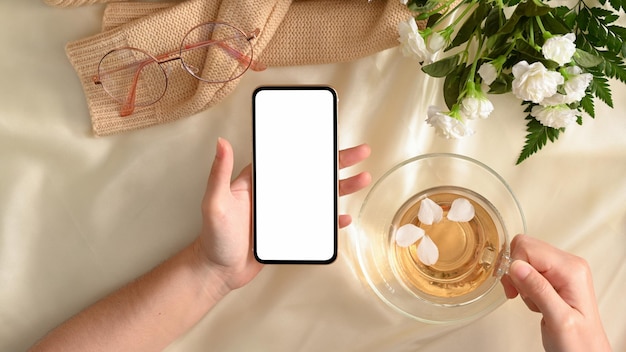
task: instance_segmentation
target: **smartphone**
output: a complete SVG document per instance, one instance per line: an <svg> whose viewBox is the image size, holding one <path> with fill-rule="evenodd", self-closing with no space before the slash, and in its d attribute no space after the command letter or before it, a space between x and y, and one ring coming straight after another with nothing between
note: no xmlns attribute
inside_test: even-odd
<svg viewBox="0 0 626 352"><path fill-rule="evenodd" d="M337 93L331 88L315 86L297 86L293 87L258 87L253 94L253 196L253 243L255 257L259 262L272 264L283 263L327 264L333 262L337 256L338 211Z"/></svg>

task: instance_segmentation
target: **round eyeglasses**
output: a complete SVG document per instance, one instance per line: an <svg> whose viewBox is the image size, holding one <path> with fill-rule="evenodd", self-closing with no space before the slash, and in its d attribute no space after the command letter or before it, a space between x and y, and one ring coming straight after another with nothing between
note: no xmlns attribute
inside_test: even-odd
<svg viewBox="0 0 626 352"><path fill-rule="evenodd" d="M237 79L249 69L262 72L267 66L253 60L253 51L251 40L259 35L259 28L247 34L232 25L221 22L211 22L198 25L189 30L183 38L179 50L155 56L139 48L125 47L112 50L103 56L99 63L97 74L93 78L94 83L102 86L106 93L121 105L120 116L124 117L131 115L136 107L148 106L157 102L164 96L168 86L168 69L165 64L179 59L182 67L192 76L201 81L211 83L224 83Z"/></svg>

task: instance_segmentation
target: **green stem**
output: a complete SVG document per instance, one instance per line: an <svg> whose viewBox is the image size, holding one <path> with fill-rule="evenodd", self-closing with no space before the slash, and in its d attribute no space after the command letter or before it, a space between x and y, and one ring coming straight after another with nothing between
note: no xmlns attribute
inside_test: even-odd
<svg viewBox="0 0 626 352"><path fill-rule="evenodd" d="M467 82L474 82L475 74L479 56L484 42L481 38L480 27L478 27L476 31L473 33L473 37L475 37L478 42L478 47L476 50L476 54L473 61L470 71L468 75Z"/></svg>
<svg viewBox="0 0 626 352"><path fill-rule="evenodd" d="M535 43L534 28L534 21L529 21L529 44L538 51L541 51L541 47L539 46ZM534 17L537 18L539 17ZM542 27L541 25L540 28Z"/></svg>
<svg viewBox="0 0 626 352"><path fill-rule="evenodd" d="M548 31L547 31L543 25L541 18L538 16L536 16L535 19L544 39L547 39L551 37L553 35Z"/></svg>
<svg viewBox="0 0 626 352"><path fill-rule="evenodd" d="M529 30L529 44L534 47L535 47L534 34L534 28L533 21L528 21L530 22L529 25L530 29Z"/></svg>
<svg viewBox="0 0 626 352"><path fill-rule="evenodd" d="M460 100L466 96L468 91L475 91L475 76L479 53L481 52L483 44L483 40L481 40L480 29L479 27L472 35L472 37L476 37L478 42L478 47L476 50L476 55L473 60L469 73L462 91L459 95L458 99ZM467 53L469 49L469 44L473 40L469 40L466 49Z"/></svg>
<svg viewBox="0 0 626 352"><path fill-rule="evenodd" d="M437 13L441 13L442 10L450 6L455 0L448 0L440 6L425 14L428 16L428 17L432 15ZM452 10L446 11L446 12L445 16L447 13L455 11L460 5L461 4L457 4Z"/></svg>
<svg viewBox="0 0 626 352"><path fill-rule="evenodd" d="M453 22L450 26L456 26L467 14L471 9L473 9L476 2L472 1L463 11ZM436 21L435 25L442 23L445 19L459 9L460 6L464 4L464 2L460 2L462 3L457 4L454 8L448 11L440 18ZM452 1L447 3L448 5L454 1L456 0L452 0Z"/></svg>

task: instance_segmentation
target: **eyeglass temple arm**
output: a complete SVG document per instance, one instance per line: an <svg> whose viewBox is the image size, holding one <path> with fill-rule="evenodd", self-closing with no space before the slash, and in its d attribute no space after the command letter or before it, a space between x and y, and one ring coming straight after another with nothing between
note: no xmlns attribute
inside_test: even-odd
<svg viewBox="0 0 626 352"><path fill-rule="evenodd" d="M264 71L267 67L266 65L258 61L253 59L228 45L224 42L232 38L233 37L217 40L209 40L184 46L184 48L181 52L216 44L217 45L222 48L228 53L235 59L241 63L248 66L254 71ZM246 39L249 41L257 37L260 31L258 28L251 32L246 35Z"/></svg>
<svg viewBox="0 0 626 352"><path fill-rule="evenodd" d="M122 105L120 111L120 116L125 117L131 115L134 111L135 104L136 98L136 89L140 74L142 69L147 65L153 61L149 59L134 63L126 65L114 70L109 71L102 73L105 75L117 72L128 68L132 66L138 66L137 70L135 71L130 89L129 94L126 100ZM100 73L92 78L93 82L98 85L102 85L102 82L100 78Z"/></svg>
<svg viewBox="0 0 626 352"><path fill-rule="evenodd" d="M135 106L137 86L139 79L140 74L143 68L151 62L149 60L145 60L140 63L138 68L135 72L132 82L129 94L126 100L122 105L120 109L120 117L125 117L129 116L134 113Z"/></svg>

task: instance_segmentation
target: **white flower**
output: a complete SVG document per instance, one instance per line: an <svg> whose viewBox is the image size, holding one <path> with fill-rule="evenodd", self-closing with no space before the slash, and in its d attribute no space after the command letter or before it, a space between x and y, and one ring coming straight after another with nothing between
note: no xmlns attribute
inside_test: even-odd
<svg viewBox="0 0 626 352"><path fill-rule="evenodd" d="M460 222L467 222L473 219L475 215L475 210L473 206L470 201L464 198L457 198L452 202L451 207L447 215L447 219L451 221Z"/></svg>
<svg viewBox="0 0 626 352"><path fill-rule="evenodd" d="M441 34L437 32L432 32L434 33L430 34L428 42L428 46L431 51L431 52L436 53L443 49L446 44L446 40L445 39Z"/></svg>
<svg viewBox="0 0 626 352"><path fill-rule="evenodd" d="M580 73L583 71L577 66L570 66L572 67L567 67L566 71L569 77L564 84L565 91L572 101L572 102L579 101L585 96L585 92L593 78L593 75L589 73Z"/></svg>
<svg viewBox="0 0 626 352"><path fill-rule="evenodd" d="M435 264L437 262L439 255L439 251L436 245L428 235L425 234L417 248L417 254L420 261L424 264L428 266Z"/></svg>
<svg viewBox="0 0 626 352"><path fill-rule="evenodd" d="M404 5L407 5L408 4L408 0L400 0L400 3Z"/></svg>
<svg viewBox="0 0 626 352"><path fill-rule="evenodd" d="M428 49L424 40L424 39L419 32L415 19L411 17L406 22L402 22L398 24L399 39L401 50L404 56L416 58L419 62L423 61L426 65L432 63L436 55Z"/></svg>
<svg viewBox="0 0 626 352"><path fill-rule="evenodd" d="M481 118L484 119L488 117L493 112L494 108L493 104L482 93L474 91L477 93L465 97L461 103L461 112L466 118L471 119Z"/></svg>
<svg viewBox="0 0 626 352"><path fill-rule="evenodd" d="M496 67L491 63L486 62L488 63L483 63L477 71L480 76L485 84L490 85L494 82L498 75Z"/></svg>
<svg viewBox="0 0 626 352"><path fill-rule="evenodd" d="M571 61L576 49L575 42L575 36L573 33L569 33L563 36L559 35L553 36L546 40L541 50L545 58L557 62L561 66L563 66Z"/></svg>
<svg viewBox="0 0 626 352"><path fill-rule="evenodd" d="M439 108L435 106L429 106L428 111L428 117L425 121L430 125L435 128L437 134L442 136L448 139L453 138L455 139L474 134L473 130L459 120L446 114Z"/></svg>
<svg viewBox="0 0 626 352"><path fill-rule="evenodd" d="M442 220L443 214L443 209L436 203L428 198L426 198L421 201L419 210L418 211L418 218L421 223L427 225L431 225L438 222Z"/></svg>
<svg viewBox="0 0 626 352"><path fill-rule="evenodd" d="M555 128L564 128L573 122L577 120L577 110L571 109L565 105L557 105L553 106L534 106L531 111L531 115L535 117L539 122L545 126Z"/></svg>
<svg viewBox="0 0 626 352"><path fill-rule="evenodd" d="M587 88L593 78L593 75L589 73L580 73L583 71L577 66L571 66L566 68L567 78L562 87L566 94L557 93L542 100L541 105L546 106L565 104L568 104L579 101L585 96Z"/></svg>
<svg viewBox="0 0 626 352"><path fill-rule="evenodd" d="M526 61L521 61L513 66L512 71L515 78L512 83L512 91L514 95L520 99L527 101L531 101L538 104L545 98L554 95L557 91L557 87L565 81L563 77L560 73L553 71L549 71L540 61L529 65Z"/></svg>

